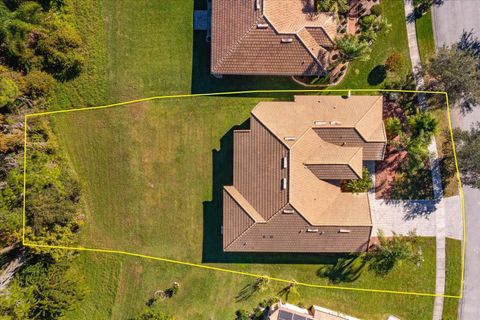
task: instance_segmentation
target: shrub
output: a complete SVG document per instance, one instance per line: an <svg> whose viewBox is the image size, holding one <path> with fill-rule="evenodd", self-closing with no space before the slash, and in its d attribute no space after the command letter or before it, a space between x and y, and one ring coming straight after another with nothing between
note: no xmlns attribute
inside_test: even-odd
<svg viewBox="0 0 480 320"><path fill-rule="evenodd" d="M13 103L18 96L19 92L18 88L14 82L14 81L3 76L0 76L0 108L12 103Z"/></svg>
<svg viewBox="0 0 480 320"><path fill-rule="evenodd" d="M404 64L404 59L401 53L397 52L393 52L387 59L385 65L385 67L388 71L395 72L400 70Z"/></svg>
<svg viewBox="0 0 480 320"><path fill-rule="evenodd" d="M240 309L236 311L235 316L235 320L249 320L249 314L246 310L242 309Z"/></svg>
<svg viewBox="0 0 480 320"><path fill-rule="evenodd" d="M368 15L362 17L359 22L363 30L367 30L371 28L373 25L376 19L376 16L372 15Z"/></svg>
<svg viewBox="0 0 480 320"><path fill-rule="evenodd" d="M54 80L52 76L51 76L45 72L34 70L26 75L26 93L32 97L32 98L36 98L47 95L52 88L54 84Z"/></svg>
<svg viewBox="0 0 480 320"><path fill-rule="evenodd" d="M385 127L387 135L390 139L397 136L401 133L402 129L402 127L400 119L394 117L390 117L385 120Z"/></svg>
<svg viewBox="0 0 480 320"><path fill-rule="evenodd" d="M382 13L382 7L378 4L371 6L371 11L370 11L372 15L376 16L380 16Z"/></svg>
<svg viewBox="0 0 480 320"><path fill-rule="evenodd" d="M366 192L371 188L373 187L373 183L371 179L370 180L369 172L367 168L363 168L362 173L362 178L360 179L353 179L348 181L346 187L347 185L347 191L355 193L359 193Z"/></svg>

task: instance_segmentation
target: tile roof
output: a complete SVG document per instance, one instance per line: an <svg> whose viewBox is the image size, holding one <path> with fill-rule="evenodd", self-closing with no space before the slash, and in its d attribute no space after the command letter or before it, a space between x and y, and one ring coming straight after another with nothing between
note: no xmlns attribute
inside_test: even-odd
<svg viewBox="0 0 480 320"><path fill-rule="evenodd" d="M334 15L326 13L315 14L305 4L305 0L212 0L212 38L211 72L215 74L286 75L317 75L324 72L329 62L329 51L325 48L331 48L336 34L337 23Z"/></svg>
<svg viewBox="0 0 480 320"><path fill-rule="evenodd" d="M371 228L370 206L366 192L357 194L342 192L338 183L340 179L361 178L363 159L381 160L386 141L382 117L382 98L378 96L353 96L346 99L336 96L296 96L294 102L260 102L252 111L250 130L234 131L234 185L225 187L225 191L254 223L250 224L239 223L235 226L229 225L224 234L224 251L338 252L363 251L368 244ZM238 219L237 208L228 203L224 208L224 225ZM370 121L370 127L364 125L365 121ZM342 228L349 232L341 232Z"/></svg>

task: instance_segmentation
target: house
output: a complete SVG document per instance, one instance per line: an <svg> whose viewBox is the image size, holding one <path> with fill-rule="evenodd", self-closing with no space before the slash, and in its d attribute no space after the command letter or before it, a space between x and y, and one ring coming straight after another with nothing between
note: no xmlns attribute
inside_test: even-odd
<svg viewBox="0 0 480 320"><path fill-rule="evenodd" d="M313 305L308 310L291 304L279 302L270 307L268 313L267 320L359 320L359 319L325 308Z"/></svg>
<svg viewBox="0 0 480 320"><path fill-rule="evenodd" d="M336 36L337 26L337 17L334 13L315 12L313 6L314 0L212 0L211 45L211 73L215 75L320 75L325 74L330 63L335 56L331 54Z"/></svg>
<svg viewBox="0 0 480 320"><path fill-rule="evenodd" d="M361 178L364 161L382 160L386 143L386 135L382 118L383 100L382 96L295 96L293 101L281 101L261 102L251 111L250 130L234 130L233 153L233 185L223 187L223 247L226 252L361 252L368 248L372 225L369 200L367 194L342 192L340 184L342 180Z"/></svg>

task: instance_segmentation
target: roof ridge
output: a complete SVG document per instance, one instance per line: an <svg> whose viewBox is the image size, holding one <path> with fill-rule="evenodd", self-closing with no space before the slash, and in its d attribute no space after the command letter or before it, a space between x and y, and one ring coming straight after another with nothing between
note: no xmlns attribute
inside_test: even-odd
<svg viewBox="0 0 480 320"><path fill-rule="evenodd" d="M245 38L251 31L255 29L261 18L263 18L263 12L262 15L261 15L254 20L254 22L251 27L249 27L243 35L238 38L234 45L231 46L225 54L218 61L215 67L219 67L223 64L224 60L232 54L242 43ZM271 27L271 23L266 19L265 19L269 24Z"/></svg>
<svg viewBox="0 0 480 320"><path fill-rule="evenodd" d="M250 203L238 190L235 186L225 186L224 189L240 207L254 222L255 223L266 223L265 219ZM235 195L231 192L234 191L238 193L238 197L244 198L242 199L237 199L236 195ZM245 200L246 204L242 205L239 200ZM249 208L246 208L247 205L251 207L250 209L254 211L253 212L249 212Z"/></svg>
<svg viewBox="0 0 480 320"><path fill-rule="evenodd" d="M302 44L307 50L316 62L323 68L326 68L323 64L318 58L313 51L313 48L308 47L307 41L308 40L302 37L301 33L306 33L308 34L307 38L309 37L312 39L307 39L309 40L313 40L313 41L318 48L315 49L319 49L319 53L327 51L326 49L319 45L315 39L306 28L307 27L304 27L301 29L296 33L295 34Z"/></svg>
<svg viewBox="0 0 480 320"><path fill-rule="evenodd" d="M362 133L358 130L357 129L357 125L362 122L363 119L365 118L378 102L381 99L383 99L383 97L381 94L372 104L362 116L355 124L354 126L356 131L359 133L362 138L367 141L367 137L364 137ZM383 123L383 120L382 121Z"/></svg>

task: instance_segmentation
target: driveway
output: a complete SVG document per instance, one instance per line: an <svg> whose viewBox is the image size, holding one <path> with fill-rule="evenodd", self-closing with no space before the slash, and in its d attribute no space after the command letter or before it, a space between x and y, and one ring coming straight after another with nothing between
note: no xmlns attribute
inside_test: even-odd
<svg viewBox="0 0 480 320"><path fill-rule="evenodd" d="M480 267L480 222L480 190L464 187L466 222L466 242L467 246L466 250L465 271L464 298L461 304L460 311L460 318L463 320L475 320L480 319ZM480 0L445 0L445 3L441 6L434 8L433 13L436 46L439 47L457 42L460 38L463 31L469 31L473 29L476 36L480 38ZM480 107L476 107L474 111L466 115L462 115L457 112L453 115L453 125L467 130L473 123L480 121Z"/></svg>

